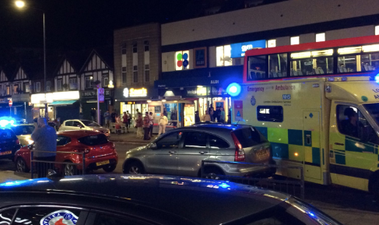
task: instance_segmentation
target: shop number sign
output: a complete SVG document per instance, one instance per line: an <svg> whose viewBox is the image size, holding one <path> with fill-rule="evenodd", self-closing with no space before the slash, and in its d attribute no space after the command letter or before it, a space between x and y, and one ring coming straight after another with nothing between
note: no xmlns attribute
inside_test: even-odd
<svg viewBox="0 0 379 225"><path fill-rule="evenodd" d="M98 91L98 100L100 103L104 103L104 88L99 88Z"/></svg>

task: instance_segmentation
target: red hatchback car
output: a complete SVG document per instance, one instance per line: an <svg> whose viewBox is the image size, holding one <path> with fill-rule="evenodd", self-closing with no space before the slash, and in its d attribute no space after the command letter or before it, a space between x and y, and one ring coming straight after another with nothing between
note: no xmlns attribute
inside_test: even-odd
<svg viewBox="0 0 379 225"><path fill-rule="evenodd" d="M98 132L82 130L84 131L71 131L57 132L57 152L85 152L85 170L93 170L102 168L106 172L111 172L115 170L118 161L118 157L114 143L110 142L104 134ZM30 168L30 146L23 147L15 153L15 158L16 170L20 172L29 172ZM81 154L61 153L57 153L56 158L56 162L69 162L81 164L82 162L82 158ZM60 164L56 164L57 169L62 171L64 175L74 175L75 171L82 169L82 166L78 166L67 164L60 167Z"/></svg>

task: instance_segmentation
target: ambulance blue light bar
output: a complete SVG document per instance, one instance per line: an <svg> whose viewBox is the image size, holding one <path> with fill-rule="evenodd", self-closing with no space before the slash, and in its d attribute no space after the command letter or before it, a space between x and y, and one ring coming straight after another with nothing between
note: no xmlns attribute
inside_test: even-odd
<svg viewBox="0 0 379 225"><path fill-rule="evenodd" d="M375 77L375 82L379 84L379 72Z"/></svg>
<svg viewBox="0 0 379 225"><path fill-rule="evenodd" d="M5 128L5 127L14 125L15 121L12 119L5 117L1 117L0 120L0 128Z"/></svg>
<svg viewBox="0 0 379 225"><path fill-rule="evenodd" d="M226 91L230 96L234 97L238 96L241 92L241 87L238 83L232 82L234 83L229 84L226 90Z"/></svg>

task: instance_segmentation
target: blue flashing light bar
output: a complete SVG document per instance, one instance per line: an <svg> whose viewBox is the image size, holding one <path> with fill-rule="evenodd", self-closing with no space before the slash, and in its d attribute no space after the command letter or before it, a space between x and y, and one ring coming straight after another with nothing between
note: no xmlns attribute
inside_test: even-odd
<svg viewBox="0 0 379 225"><path fill-rule="evenodd" d="M15 122L14 119L6 117L1 117L0 120L0 128L4 128L9 126L13 126Z"/></svg>
<svg viewBox="0 0 379 225"><path fill-rule="evenodd" d="M379 72L375 77L375 82L379 84Z"/></svg>
<svg viewBox="0 0 379 225"><path fill-rule="evenodd" d="M230 96L234 97L238 96L241 92L241 87L238 83L232 82L234 83L229 84L226 90L226 91Z"/></svg>

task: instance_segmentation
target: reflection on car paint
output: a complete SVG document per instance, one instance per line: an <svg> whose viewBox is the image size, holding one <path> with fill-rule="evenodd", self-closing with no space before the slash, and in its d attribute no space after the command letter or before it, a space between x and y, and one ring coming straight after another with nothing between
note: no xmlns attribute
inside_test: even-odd
<svg viewBox="0 0 379 225"><path fill-rule="evenodd" d="M77 222L78 218L75 214L68 210L58 210L48 214L40 220L40 225L75 225Z"/></svg>

